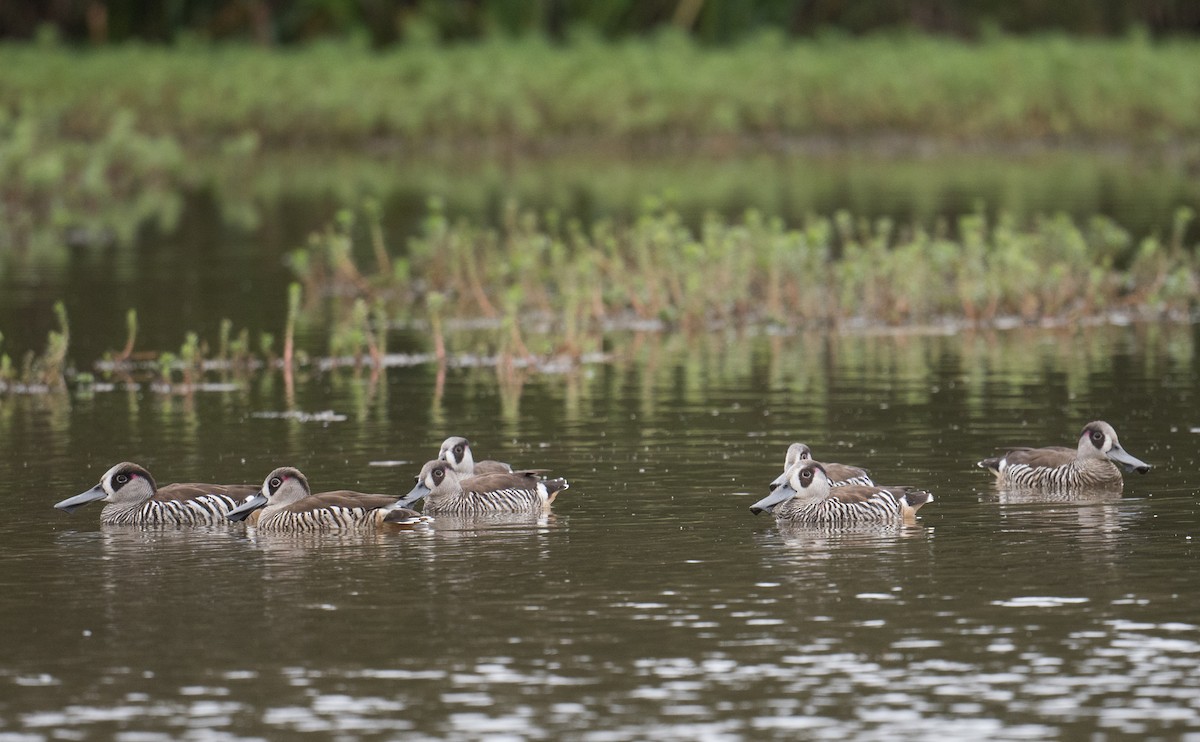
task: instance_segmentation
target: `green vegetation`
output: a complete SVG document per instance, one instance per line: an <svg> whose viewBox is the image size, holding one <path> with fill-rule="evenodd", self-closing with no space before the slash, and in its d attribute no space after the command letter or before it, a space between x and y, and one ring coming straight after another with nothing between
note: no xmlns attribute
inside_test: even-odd
<svg viewBox="0 0 1200 742"><path fill-rule="evenodd" d="M1181 208L1165 240L1150 236L1135 244L1128 233L1110 220L1096 217L1081 225L1066 216L1043 217L1023 226L1006 216L992 222L975 214L929 231L883 219L871 223L841 212L832 218L812 217L798 230L753 211L736 223L710 216L694 231L672 210L649 211L627 226L604 220L589 225L509 208L498 230L446 219L435 205L421 232L392 263L404 270L362 272L354 262L355 221L344 213L333 228L294 254L292 263L311 298L321 296L352 311L334 309L335 325L366 334L366 302L387 306L389 316L427 321L437 347L450 321L491 320L497 327L490 352L506 356L527 354L522 328L537 326L548 339L540 351L577 355L598 348L601 334L614 326L672 328L694 331L765 324L790 330L854 323L872 325L937 323L949 320L988 325L1009 317L1029 324L1047 319L1092 317L1120 309L1185 316L1195 309L1200 287L1200 258L1182 242L1193 213Z"/></svg>
<svg viewBox="0 0 1200 742"><path fill-rule="evenodd" d="M413 44L380 53L350 42L327 42L284 52L256 47L189 44L163 48L130 45L81 50L50 44L0 44L0 246L61 262L63 242L125 244L147 222L168 230L178 221L184 192L211 191L231 225L254 226L259 199L315 192L343 203L390 195L403 171L406 186L434 195L462 189L465 201L486 202L497 188L544 177L492 162L515 155L554 158L553 174L568 181L555 198L571 198L571 182L599 177L600 207L630 198L630 178L639 179L635 197L670 191L710 208L713 190L746 195L745 204L759 206L764 181L800 194L814 190L810 170L794 173L781 153L870 152L873 156L926 151L1007 154L1032 144L1152 152L1178 171L1200 160L1200 91L1190 72L1200 67L1200 42L1153 41L1143 35L1104 40L992 37L977 43L908 35L855 38L831 36L795 42L765 31L729 47L705 47L675 33L608 43L585 34L559 45L535 37L446 46ZM672 155L651 189L620 163ZM1045 188L1027 178L1003 196ZM1064 166L1064 179L1080 178Z"/></svg>
<svg viewBox="0 0 1200 742"><path fill-rule="evenodd" d="M651 345L747 334L816 337L809 330L884 328L899 325L956 329L1081 324L1114 316L1187 319L1200 310L1200 258L1182 242L1193 213L1182 208L1164 236L1135 241L1111 220L1096 218L1080 224L1065 216L1043 217L1023 225L1008 217L968 216L930 231L885 220L870 222L846 214L811 218L797 230L752 211L733 223L712 215L695 231L670 209L651 210L627 225L603 220L589 225L509 208L497 230L446 218L434 203L420 234L399 251L383 243L373 207L361 221L348 211L291 257L300 282L289 287L283 358L276 356L273 337L263 332L253 349L246 329L235 335L232 321L223 320L215 344L189 331L178 351L133 353L138 318L130 312L125 347L96 366L104 377L155 382L159 390L188 392L212 378L242 378L262 367L307 375L345 366L378 369L391 364L456 363L494 365L499 382L520 386L525 370L605 359L618 363L656 337ZM52 333L44 358L27 357L22 375L0 358L8 380L40 380L60 387L66 348L65 317L60 315L63 333ZM429 348L424 354L388 356L388 337L399 331ZM309 347L302 349L297 327L324 328L305 334Z"/></svg>
<svg viewBox="0 0 1200 742"><path fill-rule="evenodd" d="M35 392L61 390L65 388L65 375L67 371L67 356L70 339L69 325L65 305L60 301L54 304L54 313L60 329L49 331L45 350L40 356L31 350L25 353L19 366L15 365L7 353L0 354L0 392ZM4 337L0 333L0 344Z"/></svg>
<svg viewBox="0 0 1200 742"><path fill-rule="evenodd" d="M1200 134L1200 96L1190 72L1200 66L1200 42L1154 42L1139 34L1118 40L994 38L978 43L909 35L848 39L837 36L795 43L768 32L732 46L710 50L674 33L610 44L584 36L564 46L533 38L444 47L413 45L382 53L346 43L324 43L288 53L241 46L109 47L86 52L36 45L0 45L0 107L18 122L31 116L38 129L65 139L100 140L122 116L131 116L144 136L167 137L189 152L231 149L236 156L282 145L353 147L384 141L424 150L547 151L566 145L652 148L691 147L699 140L721 149L738 146L747 137L769 143L779 137L897 135L973 140L1129 139L1153 143Z"/></svg>
<svg viewBox="0 0 1200 742"><path fill-rule="evenodd" d="M253 339L225 320L216 339L188 332L171 352L136 352L137 316L128 316L128 340L102 370L115 376L149 373L168 385L275 363L300 371L321 357L380 367L397 330L422 333L439 361L478 351L503 359L590 355L614 327L796 329L843 324L989 323L1100 315L1120 309L1180 315L1195 310L1199 259L1186 238L1191 211L1138 216L1164 230L1091 216L1153 188L1156 206L1196 202L1190 173L1200 158L1200 93L1191 71L1200 68L1200 43L1132 33L1120 39L1016 38L986 33L976 42L900 34L859 38L825 34L798 42L765 30L726 46L704 46L678 31L609 43L573 28L559 44L538 36L450 46L416 40L380 53L360 41L327 42L285 51L182 41L172 49L132 45L84 50L53 44L0 44L0 251L0 271L12 260L64 261L65 244L127 243L148 223L171 229L187 193L210 192L225 223L253 229L259 207L296 193L325 204L368 202L361 217L346 212L291 257L299 287L290 291L286 325ZM65 356L54 345L22 366L0 358L0 378L7 383L59 383ZM402 243L385 229L388 208L409 209L427 195L441 196L416 236ZM1047 189L1085 182L1070 215L1038 216ZM1054 176L1016 165L964 166L979 151L1049 160ZM887 198L947 168L947 152L964 175L896 205ZM501 205L513 194L528 210ZM798 165L794 152L819 155Z"/></svg>

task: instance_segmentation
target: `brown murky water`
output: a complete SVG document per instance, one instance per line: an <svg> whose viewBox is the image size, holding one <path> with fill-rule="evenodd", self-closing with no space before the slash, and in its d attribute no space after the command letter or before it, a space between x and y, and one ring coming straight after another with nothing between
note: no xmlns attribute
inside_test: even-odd
<svg viewBox="0 0 1200 742"><path fill-rule="evenodd" d="M1015 739L1115 735L1172 736L1200 727L1200 611L1197 446L1200 440L1198 331L1193 326L1135 326L1070 332L1022 331L954 337L652 338L616 338L614 362L500 385L491 369L452 369L438 398L432 368L393 369L375 383L344 373L304 383L290 408L278 381L259 379L235 392L178 397L143 391L0 400L0 592L0 740L107 738L136 740L289 738L305 731L345 739L499 738L617 740L924 737ZM134 458L165 481L257 481L278 464L300 465L318 487L406 492L417 469L450 433L471 436L480 455L552 469L573 482L550 519L478 525L447 520L426 531L374 536L270 537L240 529L148 530L100 527L96 505L65 516L50 504L89 487L112 462ZM746 509L765 492L792 440L805 440L822 457L869 467L879 480L925 485L937 495L912 528L784 529ZM1120 497L1044 502L1000 497L974 462L1003 444L1069 444L1092 418L1113 422L1127 450L1156 465L1146 476L1130 475ZM288 410L328 414L306 421L266 415Z"/></svg>

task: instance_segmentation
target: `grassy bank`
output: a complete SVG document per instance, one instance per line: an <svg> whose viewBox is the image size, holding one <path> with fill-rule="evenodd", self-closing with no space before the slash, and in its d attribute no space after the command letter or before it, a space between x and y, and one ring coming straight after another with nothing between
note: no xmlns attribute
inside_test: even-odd
<svg viewBox="0 0 1200 742"><path fill-rule="evenodd" d="M246 222L247 204L235 202L286 158L315 155L327 161L350 154L375 164L356 167L335 186L339 191L386 171L485 160L520 162L524 155L581 155L596 161L642 160L647 153L744 159L759 154L853 154L1018 152L1067 144L1074 148L1158 151L1178 169L1200 161L1200 90L1191 75L1200 65L1200 43L1192 41L1074 40L1065 37L995 38L975 44L922 35L793 41L769 33L726 47L702 47L677 34L609 43L582 36L564 45L531 38L436 47L414 44L381 52L341 41L279 51L247 46L212 46L68 48L49 44L0 44L0 248L53 247L62 243L124 243L148 221L169 228L179 216L180 192L209 189L228 194L229 213ZM683 176L667 185L681 194L709 188L714 175ZM365 194L337 192L343 204Z"/></svg>
<svg viewBox="0 0 1200 742"><path fill-rule="evenodd" d="M535 38L445 46L413 44L379 53L350 43L326 43L282 51L240 45L116 46L91 50L32 44L0 44L0 247L76 242L123 242L148 220L169 227L179 212L179 193L216 183L235 195L282 155L319 152L329 158L348 151L404 169L417 160L440 162L572 153L617 160L659 152L744 158L755 152L974 152L1062 146L1165 151L1173 163L1200 161L1200 90L1191 72L1200 68L1200 42L1155 42L1139 36L1118 40L998 37L975 44L920 35L792 41L768 33L727 47L700 47L681 35L669 34L610 43L583 37L561 46Z"/></svg>
<svg viewBox="0 0 1200 742"><path fill-rule="evenodd" d="M383 139L408 147L553 149L570 139L588 147L686 144L711 138L723 147L740 138L833 137L891 134L959 140L1126 139L1153 143L1200 134L1200 95L1191 72L1200 67L1200 42L1180 41L997 38L976 44L922 36L835 38L798 42L767 34L728 47L704 49L682 36L667 34L652 38L609 43L583 38L562 46L534 38L445 47L413 45L379 53L344 43L319 44L288 52L243 46L111 47L86 52L52 46L10 45L0 46L0 105L10 117L36 116L43 128L67 139L101 137L121 111L131 112L144 134L174 137L185 149L221 147L245 137L262 146L358 146Z"/></svg>

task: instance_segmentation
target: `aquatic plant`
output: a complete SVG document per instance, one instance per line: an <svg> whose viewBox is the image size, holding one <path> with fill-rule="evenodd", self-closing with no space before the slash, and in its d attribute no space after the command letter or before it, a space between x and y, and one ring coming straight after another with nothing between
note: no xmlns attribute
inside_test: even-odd
<svg viewBox="0 0 1200 742"><path fill-rule="evenodd" d="M52 330L48 333L46 349L41 356L35 357L31 354L27 355L23 376L24 382L32 384L41 384L51 388L62 388L65 384L64 376L70 339L69 325L65 305L61 300L53 305L53 311L59 326L59 330Z"/></svg>
<svg viewBox="0 0 1200 742"><path fill-rule="evenodd" d="M899 226L886 218L871 223L842 212L830 217L811 217L797 229L752 210L735 223L712 215L692 230L674 210L654 207L626 226L602 219L589 226L549 214L544 217L509 206L496 230L461 221L451 224L434 202L420 234L409 240L407 257L414 280L396 281L390 274L364 274L354 265L350 231L339 228L314 239L292 265L302 265L315 291L330 300L353 302L350 320L339 324L339 348L359 353L367 338L366 301L395 313L423 308L436 347L444 343L445 319L489 318L499 323L493 350L503 355L529 355L522 327L533 324L561 338L561 347L578 354L585 338L618 324L699 330L767 323L791 329L847 323L910 324L952 320L986 324L1007 316L1031 323L1049 317L1089 316L1118 309L1146 309L1158 313L1190 311L1200 268L1195 252L1180 245L1190 213L1182 211L1173 228L1172 247L1164 250L1150 237L1134 249L1130 235L1109 219L1095 217L1082 226L1065 215L1039 217L1024 225L1005 215L990 220L981 212L933 227Z"/></svg>

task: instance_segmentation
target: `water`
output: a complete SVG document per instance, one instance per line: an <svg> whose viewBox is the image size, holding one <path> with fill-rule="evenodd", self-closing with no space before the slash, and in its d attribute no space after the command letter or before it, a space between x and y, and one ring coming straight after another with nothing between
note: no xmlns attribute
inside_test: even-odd
<svg viewBox="0 0 1200 742"><path fill-rule="evenodd" d="M291 403L278 379L259 378L234 393L173 396L144 391L0 400L0 495L10 514L0 527L0 740L107 738L127 740L288 738L307 732L343 739L536 739L1053 738L1092 735L1173 736L1200 727L1197 464L1199 382L1196 327L1167 325L1056 332L1026 330L961 336L648 337L615 339L612 362L501 383L490 368L451 370L439 397L431 368L394 369L375 381L346 372L301 383ZM133 458L163 481L257 481L278 464L298 464L317 487L405 493L420 466L449 434L471 435L479 456L550 468L573 483L546 520L480 525L446 520L433 529L403 534L289 537L248 534L237 528L146 530L100 527L97 505L64 516L50 504L89 487L111 463ZM909 528L783 529L746 509L765 492L791 440L806 440L820 457L869 467L880 481L924 485L938 497ZM1085 421L1112 421L1128 451L1156 466L1146 476L1128 475L1124 495L1071 501L1023 501L998 495L974 462L1002 445L1071 443ZM308 421L255 414L290 410L325 414Z"/></svg>

